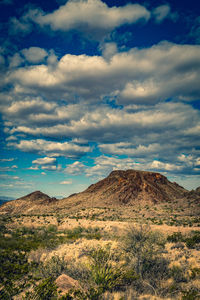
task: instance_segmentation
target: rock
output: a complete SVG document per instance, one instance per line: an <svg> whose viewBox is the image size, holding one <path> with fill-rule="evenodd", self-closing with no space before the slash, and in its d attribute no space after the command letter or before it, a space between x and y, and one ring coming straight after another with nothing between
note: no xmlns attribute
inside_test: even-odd
<svg viewBox="0 0 200 300"><path fill-rule="evenodd" d="M70 289L74 288L76 288L74 289L79 288L79 284L77 280L75 280L69 276L65 274L61 274L56 280L57 281L55 281L58 288L62 293L63 294L68 293Z"/></svg>

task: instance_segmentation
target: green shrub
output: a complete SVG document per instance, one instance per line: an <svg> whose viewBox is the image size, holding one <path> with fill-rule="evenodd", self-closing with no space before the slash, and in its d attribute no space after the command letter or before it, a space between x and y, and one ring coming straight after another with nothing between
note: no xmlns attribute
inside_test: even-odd
<svg viewBox="0 0 200 300"><path fill-rule="evenodd" d="M113 266L111 262L109 250L107 250L102 248L98 248L92 250L89 255L90 259L91 262L89 267L91 272L91 277L97 286L101 288L103 293L106 290L110 290L115 287L119 285L121 282L121 276L122 274L119 268Z"/></svg>
<svg viewBox="0 0 200 300"><path fill-rule="evenodd" d="M150 226L142 225L139 227L131 227L127 234L127 236L125 242L125 251L129 253L129 258L133 260L137 274L138 274L142 277L144 276L147 271L148 267L146 266L152 264L152 259L155 263L155 258L161 254L164 249L165 244L165 240L164 238L160 233L156 232L152 232L149 227Z"/></svg>
<svg viewBox="0 0 200 300"><path fill-rule="evenodd" d="M190 234L191 235L185 238L186 246L189 248L195 248L200 242L200 232L197 231L193 232Z"/></svg>
<svg viewBox="0 0 200 300"><path fill-rule="evenodd" d="M50 277L43 280L37 285L35 287L33 291L34 292L27 292L25 297L24 300L49 300L58 299L57 287L52 277Z"/></svg>
<svg viewBox="0 0 200 300"><path fill-rule="evenodd" d="M182 292L182 300L195 300L200 299L200 292L196 289L189 289L191 290L183 291Z"/></svg>
<svg viewBox="0 0 200 300"><path fill-rule="evenodd" d="M178 266L173 266L170 271L170 274L172 278L173 278L176 283L185 282L187 282L187 280L185 276L185 269Z"/></svg>
<svg viewBox="0 0 200 300"><path fill-rule="evenodd" d="M47 228L47 232L54 233L58 232L57 231L57 226L53 224L49 225Z"/></svg>
<svg viewBox="0 0 200 300"><path fill-rule="evenodd" d="M99 248L94 249L89 253L90 263L89 267L90 273L90 281L94 283L97 287L97 290L101 293L111 290L120 289L124 285L129 284L135 280L136 276L135 272L131 269L124 266L125 265L118 266L116 261L113 261L117 258L112 255L110 248Z"/></svg>
<svg viewBox="0 0 200 300"><path fill-rule="evenodd" d="M4 285L4 282L12 280L17 280L24 276L26 274L27 274L30 268L30 264L28 262L26 254L21 252L17 253L18 252L12 252L9 250L0 250L0 283Z"/></svg>
<svg viewBox="0 0 200 300"><path fill-rule="evenodd" d="M190 278L193 279L200 278L200 268L196 267L197 268L192 268L191 270L191 274Z"/></svg>
<svg viewBox="0 0 200 300"><path fill-rule="evenodd" d="M45 262L39 266L37 270L38 270L39 275L43 277L48 278L51 276L51 277L56 278L62 274L66 272L67 266L66 262L65 262L64 258L60 258L59 256L53 256L51 259Z"/></svg>
<svg viewBox="0 0 200 300"><path fill-rule="evenodd" d="M167 239L168 242L175 242L173 243L177 242L181 242L185 240L184 239L183 236L181 232L177 232L173 233L173 234L168 236Z"/></svg>

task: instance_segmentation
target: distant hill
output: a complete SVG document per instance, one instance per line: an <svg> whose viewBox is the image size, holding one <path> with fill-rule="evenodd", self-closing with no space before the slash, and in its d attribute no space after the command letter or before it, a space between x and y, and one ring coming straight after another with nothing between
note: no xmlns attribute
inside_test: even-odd
<svg viewBox="0 0 200 300"><path fill-rule="evenodd" d="M14 214L38 212L38 213L49 210L48 209L48 207L50 207L58 201L56 198L52 198L45 194L40 191L36 191L34 192L29 194L23 197L8 202L3 204L0 209L0 213L5 213Z"/></svg>
<svg viewBox="0 0 200 300"><path fill-rule="evenodd" d="M195 199L200 199L200 187L198 187L194 190L192 190L187 193L186 194L187 199L192 199L197 198Z"/></svg>

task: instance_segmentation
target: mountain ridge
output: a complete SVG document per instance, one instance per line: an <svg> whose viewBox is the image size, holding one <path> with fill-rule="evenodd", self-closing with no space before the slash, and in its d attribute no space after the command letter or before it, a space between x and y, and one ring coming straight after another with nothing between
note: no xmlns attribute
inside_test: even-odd
<svg viewBox="0 0 200 300"><path fill-rule="evenodd" d="M165 176L161 174L156 172L152 172L135 170L117 170L111 172L107 177L101 180L96 183L89 186L86 190L82 192L77 194L71 195L65 199L67 204L67 198L71 204L81 201L85 203L86 207L89 201L91 205L116 205L133 205L136 201L156 203L161 201L170 201L171 199L175 199L182 198L188 191L176 183L170 182Z"/></svg>
<svg viewBox="0 0 200 300"><path fill-rule="evenodd" d="M85 190L79 193L73 194L65 198L61 199L52 198L40 191L36 191L27 195L2 205L0 209L0 213L8 213L12 214L23 213L36 213L59 212L64 212L79 208L100 207L119 207L126 208L128 205L133 207L139 203L143 205L148 204L154 205L172 201L177 201L180 199L198 199L194 201L199 202L199 195L200 188L198 188L194 191L189 191L174 182L170 182L165 176L157 172L153 172L136 170L114 170L107 177L91 185Z"/></svg>

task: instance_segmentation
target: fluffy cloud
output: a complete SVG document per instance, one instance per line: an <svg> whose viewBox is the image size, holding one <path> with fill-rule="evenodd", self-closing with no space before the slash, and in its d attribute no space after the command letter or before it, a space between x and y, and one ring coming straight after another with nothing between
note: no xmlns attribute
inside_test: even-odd
<svg viewBox="0 0 200 300"><path fill-rule="evenodd" d="M7 74L6 83L13 84L14 89L1 95L5 133L11 135L7 139L9 146L23 151L36 153L49 156L64 156L75 159L88 155L88 152L97 150L106 155L126 156L132 159L122 166L116 156L117 163L105 167L109 170L113 168L126 166L168 172L199 172L198 160L199 156L199 111L185 102L198 99L200 95L199 79L200 65L200 47L191 45L180 45L164 42L149 48L141 49L135 48L125 52L118 53L115 44L108 44L102 49L105 56L69 55L63 56L59 61L55 60L53 68L44 64L15 69ZM82 162L76 163L67 166L66 171L70 174L85 172L87 168ZM87 174L93 173L102 174L102 162L95 161L95 166L88 168ZM189 164L180 157L183 153L189 159L190 154L193 158L193 162ZM44 168L59 170L57 165L40 165ZM12 139L17 136L19 143ZM121 105L113 105L112 100ZM95 147L88 146L89 141ZM31 136L31 139L26 140L26 136ZM164 102L170 97L170 101Z"/></svg>
<svg viewBox="0 0 200 300"><path fill-rule="evenodd" d="M39 158L31 162L36 166L33 166L27 169L34 170L39 170L39 166L41 169L42 170L55 171L59 171L63 168L62 167L61 165L57 165L57 161L56 158L50 157L42 157L44 158Z"/></svg>
<svg viewBox="0 0 200 300"><path fill-rule="evenodd" d="M93 110L82 109L82 105L74 105L81 115L80 119L72 119L63 124L63 119L57 119L58 124L50 127L44 124L40 126L30 125L28 119L26 126L19 126L11 130L11 134L18 132L39 136L43 135L49 138L53 137L60 138L71 138L71 142L64 142L64 143L39 139L33 140L22 140L18 143L14 142L9 142L10 147L15 147L20 150L28 152L34 152L40 154L47 154L51 156L64 156L74 158L88 155L88 152L93 150L92 147L87 146L87 141L94 142L101 152L101 153L118 156L125 155L141 162L144 160L148 161L144 168L159 170L171 170L176 172L187 169L187 172L192 172L196 167L194 163L190 166L183 161L182 152L185 155L193 155L193 160L198 159L200 153L197 147L200 147L199 138L199 130L195 135L188 132L199 124L199 111L186 104L169 102L146 107L128 106L124 109L113 108L106 106L93 107ZM85 170L85 166L80 162L76 162L65 169L70 174L79 174ZM97 173L99 168L95 167ZM150 164L155 160L154 165ZM138 168L144 167L141 164ZM183 163L184 168L180 167Z"/></svg>
<svg viewBox="0 0 200 300"><path fill-rule="evenodd" d="M147 21L150 17L150 13L145 7L138 4L129 4L125 6L121 7L109 7L103 2L99 0L71 0L66 2L66 4L60 7L52 13L46 14L44 12L38 11L38 13L34 19L34 21L41 25L41 26L48 25L54 30L62 30L66 31L75 28L81 31L86 31L100 30L107 31L126 23L134 23L139 20L143 19Z"/></svg>
<svg viewBox="0 0 200 300"><path fill-rule="evenodd" d="M55 166L57 165L46 165L41 167L42 170L55 171L59 171L63 168L62 167L61 165Z"/></svg>
<svg viewBox="0 0 200 300"><path fill-rule="evenodd" d="M155 18L155 21L158 23L160 23L169 15L170 11L170 6L168 5L161 5L154 9L152 13Z"/></svg>
<svg viewBox="0 0 200 300"><path fill-rule="evenodd" d="M3 180L7 180L8 179L13 180L17 180L21 179L17 176L12 176L5 174L0 174L0 178Z"/></svg>
<svg viewBox="0 0 200 300"><path fill-rule="evenodd" d="M156 170L163 170L168 171L181 170L182 168L182 166L169 163L164 163L157 160L154 160L149 166L151 169Z"/></svg>
<svg viewBox="0 0 200 300"><path fill-rule="evenodd" d="M37 166L32 166L26 169L30 170L39 170L39 167Z"/></svg>
<svg viewBox="0 0 200 300"><path fill-rule="evenodd" d="M25 35L31 32L32 30L32 25L29 19L25 16L24 16L19 19L15 18L17 17L12 17L10 20L10 25L9 32L14 35L20 33Z"/></svg>
<svg viewBox="0 0 200 300"><path fill-rule="evenodd" d="M35 99L32 99L28 97L24 99L26 100L21 100L12 102L12 104L5 108L5 113L8 117L23 118L31 114L40 114L50 112L56 107L55 103L49 103L44 101L40 98L39 97L35 97Z"/></svg>
<svg viewBox="0 0 200 300"><path fill-rule="evenodd" d="M8 159L0 159L0 162L10 162L16 159L14 158L10 158Z"/></svg>
<svg viewBox="0 0 200 300"><path fill-rule="evenodd" d="M25 152L33 152L41 154L45 154L47 153L52 156L65 156L69 157L74 158L80 157L87 153L91 151L90 147L77 145L73 143L67 142L63 142L65 143L49 141L39 139L35 140L22 140L17 144L13 143L9 145Z"/></svg>
<svg viewBox="0 0 200 300"><path fill-rule="evenodd" d="M100 48L102 51L102 53L104 58L109 60L111 58L118 52L117 45L116 43L112 42L108 43L104 43Z"/></svg>
<svg viewBox="0 0 200 300"><path fill-rule="evenodd" d="M142 170L146 170L158 172L162 172L164 173L173 171L176 172L180 172L183 168L183 166L177 164L167 163L162 162L157 160L146 162L143 161L137 162L134 159L128 158L111 157L102 155L102 156L97 157L94 162L94 166L90 167L83 165L81 167L81 171L83 175L83 173L88 177L94 177L95 179L99 179L104 177L108 175L111 171L116 170L125 170L129 169ZM75 164L74 162L73 164L69 165L68 168L69 170L71 167L71 174L76 175L81 174L77 172L76 168L74 168ZM77 165L80 163L76 161Z"/></svg>
<svg viewBox="0 0 200 300"><path fill-rule="evenodd" d="M144 157L148 155L149 156L157 154L162 151L163 151L166 146L165 144L164 146L157 143L147 145L139 145L135 148L134 149L133 143L127 142L119 142L121 143L107 144L101 144L99 147L103 153L118 155L126 155L132 157Z"/></svg>
<svg viewBox="0 0 200 300"><path fill-rule="evenodd" d="M200 165L200 155L199 157L194 155L189 154L185 155L186 154L180 154L182 155L178 156L178 160L182 162L189 167L193 167L194 169L199 167ZM199 154L198 152L197 156ZM198 170L200 169L195 169Z"/></svg>
<svg viewBox="0 0 200 300"><path fill-rule="evenodd" d="M27 49L24 49L21 51L25 58L25 59L31 63L38 63L44 60L44 58L48 56L48 55L47 51L41 48L37 47L31 47Z"/></svg>
<svg viewBox="0 0 200 300"><path fill-rule="evenodd" d="M39 97L24 97L24 100L21 100L21 95L17 101L15 96L15 99L11 104L7 104L2 105L2 110L4 114L5 119L9 119L4 124L9 127L23 125L41 126L43 127L48 126L53 126L59 124L68 124L72 120L79 120L85 112L86 108L79 104L67 105L59 105L59 103L52 102L48 102L43 100Z"/></svg>
<svg viewBox="0 0 200 300"><path fill-rule="evenodd" d="M22 57L21 57L19 53L14 54L12 57L9 58L10 64L8 65L12 68L14 68L20 66L23 62L24 61Z"/></svg>
<svg viewBox="0 0 200 300"><path fill-rule="evenodd" d="M89 176L96 177L104 177L104 176L109 174L110 172L114 170L131 169L137 169L138 164L133 161L132 159L128 158L123 158L125 159L114 157L100 156L95 159L95 163L93 167L91 167L85 168L85 170L86 176L91 177Z"/></svg>
<svg viewBox="0 0 200 300"><path fill-rule="evenodd" d="M38 47L29 47L31 48L26 48L21 50L13 55L8 57L9 63L9 68L14 68L18 67L23 64L39 64L45 61L45 59L46 59L49 66L50 67L54 66L57 62L57 57L55 54L53 49L49 50L48 53L45 49Z"/></svg>
<svg viewBox="0 0 200 300"><path fill-rule="evenodd" d="M199 81L200 63L200 46L196 45L178 45L166 42L163 42L155 46L144 49L140 49L134 48L127 52L117 53L112 56L109 61L100 56L74 55L67 54L61 58L54 70L46 65L40 65L23 68L14 71L7 76L6 81L23 90L33 93L39 93L48 98L65 99L72 102L77 96L88 101L96 102L106 96L117 96L117 103L124 105L132 103L144 103L148 104L155 103L170 98L186 100L192 100L199 99L200 95Z"/></svg>
<svg viewBox="0 0 200 300"><path fill-rule="evenodd" d="M31 162L34 164L43 165L47 165L54 164L56 162L56 158L49 157L45 157L43 158L39 158Z"/></svg>
<svg viewBox="0 0 200 300"><path fill-rule="evenodd" d="M70 180L66 180L59 183L63 185L68 185L72 184L72 181Z"/></svg>
<svg viewBox="0 0 200 300"><path fill-rule="evenodd" d="M85 169L85 165L82 162L76 161L70 165L67 166L65 170L65 172L73 175L78 175L82 173L84 173Z"/></svg>
<svg viewBox="0 0 200 300"><path fill-rule="evenodd" d="M138 145L132 145L135 147L141 145L141 147L133 151L135 155L141 151L141 153L156 150L154 149L161 150L158 146L158 139L162 142L169 137L172 139L177 139L178 135L190 140L190 145L192 145L192 141L189 134L184 133L199 123L199 112L190 106L185 104L168 102L170 103L160 103L152 107L147 107L139 110L129 107L126 109L118 109L107 106L100 106L88 111L83 109L80 119L77 120L72 118L70 122L66 122L62 123L59 119L57 120L58 124L50 127L45 124L38 126L31 126L28 123L28 119L26 126L19 126L10 130L10 134L17 133L23 133L40 136L63 138L83 138L90 141L102 143L116 143L120 140L122 142L127 142L131 140L137 141ZM122 148L126 149L131 148L128 144L117 145L118 150ZM28 141L28 145L34 149L38 142L32 145L32 142ZM69 147L69 143L64 143L62 147L65 148L65 146ZM77 106L75 107L81 111L82 106ZM146 148L150 143L151 147L146 149ZM104 144L103 148L109 150ZM147 145L143 145L145 139ZM51 145L58 145L55 142ZM48 144L46 150L49 151ZM86 146L86 151L89 149ZM187 146L186 142L183 143Z"/></svg>

